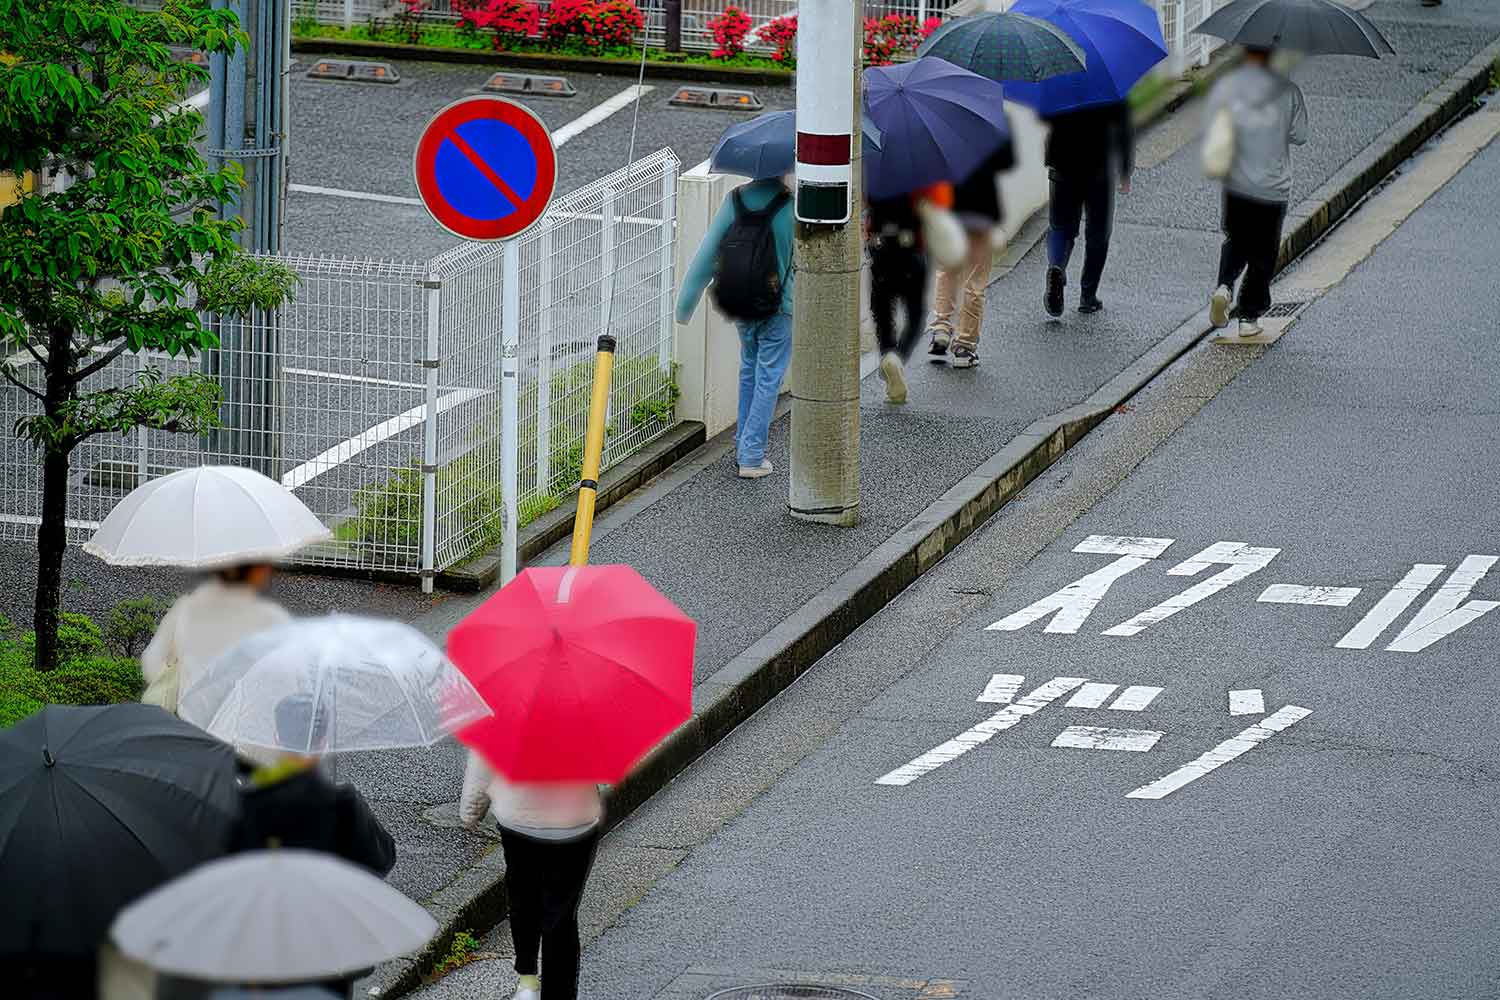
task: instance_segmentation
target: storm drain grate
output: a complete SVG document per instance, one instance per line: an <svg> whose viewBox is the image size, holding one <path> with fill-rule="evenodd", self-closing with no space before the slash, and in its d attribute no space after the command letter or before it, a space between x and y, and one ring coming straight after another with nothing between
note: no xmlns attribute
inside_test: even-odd
<svg viewBox="0 0 1500 1000"><path fill-rule="evenodd" d="M1288 318L1294 316L1310 303L1305 300L1278 302L1274 304L1263 314L1261 318Z"/></svg>
<svg viewBox="0 0 1500 1000"><path fill-rule="evenodd" d="M706 1000L878 1000L870 994L850 989L806 984L766 984L731 988L711 994Z"/></svg>

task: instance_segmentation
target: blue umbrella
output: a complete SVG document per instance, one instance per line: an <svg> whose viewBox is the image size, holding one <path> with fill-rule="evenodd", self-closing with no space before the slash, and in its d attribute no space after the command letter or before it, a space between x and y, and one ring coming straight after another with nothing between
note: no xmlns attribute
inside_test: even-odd
<svg viewBox="0 0 1500 1000"><path fill-rule="evenodd" d="M1066 31L1086 54L1086 70L1041 81L1007 86L1008 98L1033 108L1044 118L1088 107L1111 104L1125 100L1134 84L1168 54L1156 12L1140 0L1020 0L1011 10L1044 20Z"/></svg>
<svg viewBox="0 0 1500 1000"><path fill-rule="evenodd" d="M880 150L865 159L866 195L873 200L895 197L941 181L958 181L967 177L1012 138L1003 109L1003 88L997 83L938 58L922 58L902 64L868 69L864 75L866 113L884 135Z"/></svg>
<svg viewBox="0 0 1500 1000"><path fill-rule="evenodd" d="M746 176L757 180L781 177L791 172L795 165L795 111L787 110L766 113L728 127L721 136L710 156L710 168L713 172ZM882 140L879 129L866 118L862 125L864 155L868 156L879 147Z"/></svg>

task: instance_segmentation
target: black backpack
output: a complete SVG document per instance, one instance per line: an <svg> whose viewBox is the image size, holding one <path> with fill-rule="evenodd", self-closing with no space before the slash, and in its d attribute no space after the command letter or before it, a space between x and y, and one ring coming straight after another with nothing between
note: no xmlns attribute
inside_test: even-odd
<svg viewBox="0 0 1500 1000"><path fill-rule="evenodd" d="M784 190L776 194L763 209L752 211L745 204L739 190L733 193L734 219L719 245L712 294L719 309L730 318L745 321L761 321L781 311L784 277L781 270L773 223L777 213L790 201L790 193Z"/></svg>

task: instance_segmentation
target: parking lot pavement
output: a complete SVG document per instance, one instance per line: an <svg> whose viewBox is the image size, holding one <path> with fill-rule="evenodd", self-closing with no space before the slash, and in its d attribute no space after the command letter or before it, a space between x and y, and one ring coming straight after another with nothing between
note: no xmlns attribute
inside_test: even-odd
<svg viewBox="0 0 1500 1000"><path fill-rule="evenodd" d="M458 241L431 221L415 200L412 158L418 136L431 116L448 103L480 92L487 78L505 66L396 62L399 84L357 84L311 80L304 75L315 59L301 55L294 60L290 89L289 190L284 251L295 254L328 254L410 260L426 258L454 245ZM742 117L735 112L691 110L669 106L668 100L685 81L650 79L638 105L622 96L636 86L633 76L568 75L577 95L569 98L520 98L555 133L565 129L559 152L558 195L566 194L627 164L634 130L636 158L664 147L671 147L686 168L705 160L722 129ZM759 87L754 91L769 110L793 107L794 94L791 87ZM588 126L566 128L584 118Z"/></svg>

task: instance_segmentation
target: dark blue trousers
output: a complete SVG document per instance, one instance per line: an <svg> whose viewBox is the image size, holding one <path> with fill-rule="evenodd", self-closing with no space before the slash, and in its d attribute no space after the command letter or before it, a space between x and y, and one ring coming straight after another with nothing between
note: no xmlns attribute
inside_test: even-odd
<svg viewBox="0 0 1500 1000"><path fill-rule="evenodd" d="M1096 295L1106 262L1112 230L1115 193L1114 179L1110 171L1081 174L1064 174L1053 171L1051 178L1049 213L1048 256L1049 264L1066 270L1081 228L1085 239L1085 257L1080 286L1084 298Z"/></svg>

